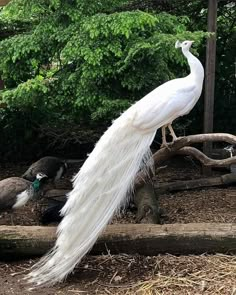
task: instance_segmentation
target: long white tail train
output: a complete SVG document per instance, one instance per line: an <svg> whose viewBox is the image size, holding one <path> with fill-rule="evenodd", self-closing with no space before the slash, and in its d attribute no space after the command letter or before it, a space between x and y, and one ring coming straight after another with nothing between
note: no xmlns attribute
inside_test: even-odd
<svg viewBox="0 0 236 295"><path fill-rule="evenodd" d="M165 125L169 128L174 139L176 137L171 126L172 121L178 117L189 113L199 99L201 93L204 75L204 70L199 60L189 52L192 41L185 41L181 43L177 40L176 48L180 47L189 64L191 72L187 77L171 80L158 87L123 113L103 135L75 178L74 187L70 194L67 202L62 211L64 217L58 228L58 237L53 250L34 266L33 270L28 276L29 281L38 285L49 285L63 280L95 243L99 235L124 200L144 159L149 155L149 148L157 129L163 126L163 140L165 144Z"/></svg>
<svg viewBox="0 0 236 295"><path fill-rule="evenodd" d="M88 158L74 179L74 187L70 194L67 202L62 211L64 217L58 228L58 238L52 251L34 266L33 270L29 275L30 281L39 285L50 285L62 280L73 270L75 266L94 244L98 237L122 202L125 198L140 167L144 158L149 155L149 148L156 131L145 134L141 134L126 124L127 120L122 120L125 114L117 119L109 129L105 132Z"/></svg>

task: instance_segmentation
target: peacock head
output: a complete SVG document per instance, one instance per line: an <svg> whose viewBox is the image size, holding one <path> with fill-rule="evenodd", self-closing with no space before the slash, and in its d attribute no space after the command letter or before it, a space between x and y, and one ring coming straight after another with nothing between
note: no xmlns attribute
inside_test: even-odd
<svg viewBox="0 0 236 295"><path fill-rule="evenodd" d="M32 186L34 191L34 195L36 195L33 197L37 198L39 197L38 193L40 189L41 185L41 182L45 182L43 181L45 180L49 177L47 175L41 172L36 174L36 179L33 181Z"/></svg>
<svg viewBox="0 0 236 295"><path fill-rule="evenodd" d="M191 41L187 40L182 42L181 43L178 39L175 44L175 48L182 48L182 50L189 50L191 46L194 41Z"/></svg>
<svg viewBox="0 0 236 295"><path fill-rule="evenodd" d="M37 173L36 178L37 180L42 181L40 180L44 179L49 177L45 174L41 172L39 173Z"/></svg>

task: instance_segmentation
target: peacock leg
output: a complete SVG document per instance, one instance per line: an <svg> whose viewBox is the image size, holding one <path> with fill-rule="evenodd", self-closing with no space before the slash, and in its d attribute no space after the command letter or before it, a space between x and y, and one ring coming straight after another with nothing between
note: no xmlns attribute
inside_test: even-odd
<svg viewBox="0 0 236 295"><path fill-rule="evenodd" d="M168 128L170 132L173 139L173 141L177 140L177 137L173 129L171 124L168 124Z"/></svg>
<svg viewBox="0 0 236 295"><path fill-rule="evenodd" d="M164 125L162 128L162 141L161 148L169 146L168 145L168 144L166 140L166 129L167 125Z"/></svg>

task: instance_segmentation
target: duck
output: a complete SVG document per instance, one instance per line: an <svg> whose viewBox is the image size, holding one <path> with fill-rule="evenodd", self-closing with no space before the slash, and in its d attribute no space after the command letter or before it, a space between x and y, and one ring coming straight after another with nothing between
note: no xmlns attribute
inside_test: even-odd
<svg viewBox="0 0 236 295"><path fill-rule="evenodd" d="M21 177L25 179L32 182L35 180L37 173L41 172L47 175L47 179L52 181L55 182L59 180L65 173L67 169L67 165L65 161L57 157L50 156L46 156L33 163Z"/></svg>

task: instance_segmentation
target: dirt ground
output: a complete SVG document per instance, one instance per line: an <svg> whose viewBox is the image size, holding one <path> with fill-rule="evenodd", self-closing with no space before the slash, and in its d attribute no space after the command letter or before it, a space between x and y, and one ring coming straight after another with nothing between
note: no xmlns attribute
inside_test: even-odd
<svg viewBox="0 0 236 295"><path fill-rule="evenodd" d="M39 295L68 294L102 294L163 294L170 295L175 294L179 295L190 294L225 294L236 295L236 256L218 255L183 256L161 255L153 257L133 256L123 254L113 256L109 254L102 256L87 256L83 261L68 278L66 282L53 287L33 290L28 290L28 286L22 279L36 260L29 260L7 263L0 262L0 295L14 294L18 295L25 294ZM236 223L236 187L231 186L227 188L218 188L202 189L159 195L160 205L167 216L162 223L216 222ZM157 177L157 181L162 182L201 178L199 166L188 160L176 160L169 164L167 168L160 171ZM13 220L15 225L40 225L40 208L45 206L45 202L41 202L41 206L31 203L14 213ZM29 167L25 163L18 165L0 165L0 179L12 176L19 176ZM70 186L69 179L79 169L73 164L63 180L56 185L62 188ZM135 212L129 210L124 216L114 218L113 223L120 222L124 223L135 222ZM12 223L9 213L0 213L0 225ZM218 175L223 172L214 172Z"/></svg>
<svg viewBox="0 0 236 295"><path fill-rule="evenodd" d="M234 295L236 291L236 257L224 255L179 256L163 255L153 257L135 256L123 255L113 256L109 255L103 256L88 256L83 261L69 277L66 282L53 287L37 289L31 291L27 290L26 284L22 279L29 268L35 261L24 261L16 263L6 264L0 264L1 275L0 279L1 289L1 295L8 295L12 294L23 295L37 295L41 294L48 295L84 294L88 295L99 294L99 295L106 294L138 294L152 295L160 294L165 295L210 294L221 295L225 294Z"/></svg>

